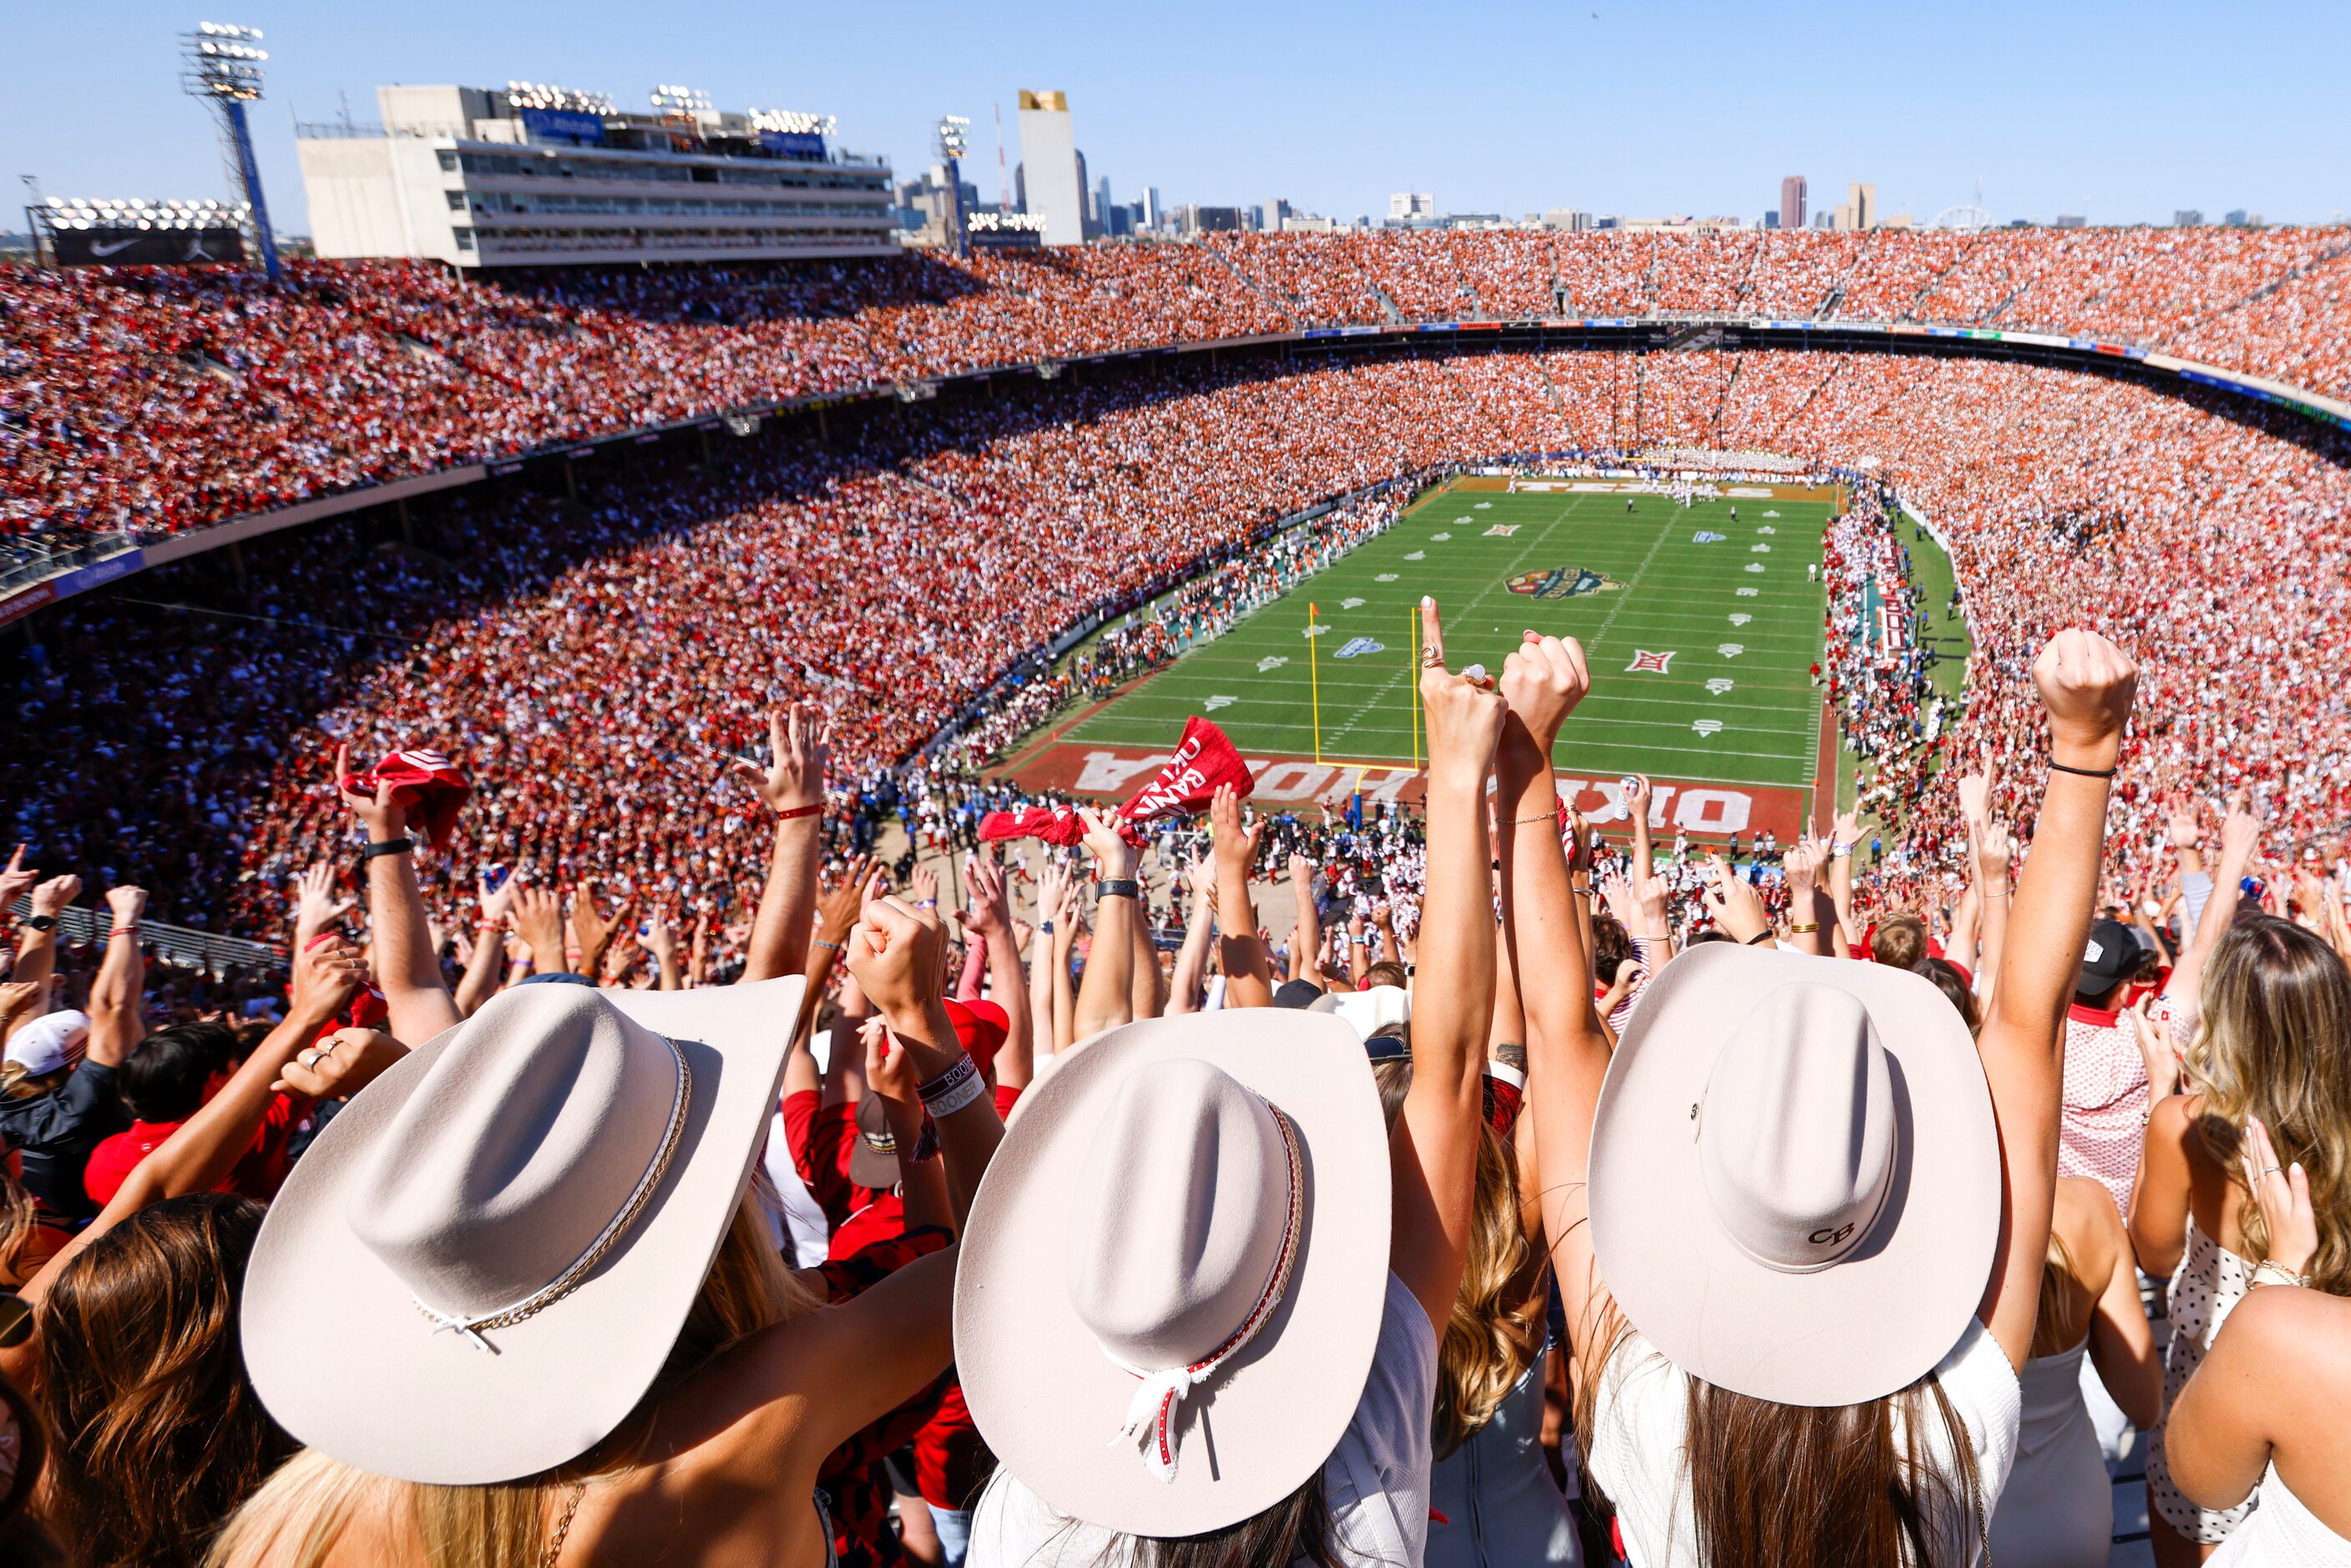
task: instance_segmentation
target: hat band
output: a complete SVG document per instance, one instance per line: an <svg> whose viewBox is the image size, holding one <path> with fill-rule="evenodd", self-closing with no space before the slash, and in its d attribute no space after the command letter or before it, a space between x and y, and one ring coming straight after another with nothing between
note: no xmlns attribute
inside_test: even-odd
<svg viewBox="0 0 2351 1568"><path fill-rule="evenodd" d="M616 1244L636 1220L663 1179L680 1142L691 1100L691 1073L686 1059L674 1040L658 1036L672 1053L676 1071L672 1110L654 1158L620 1209L583 1253L544 1287L511 1305L477 1314L446 1312L433 1306L411 1291L412 1301L434 1325L432 1334L454 1331L485 1354L498 1354L479 1331L513 1325L530 1317L570 1293Z"/></svg>
<svg viewBox="0 0 2351 1568"><path fill-rule="evenodd" d="M1104 1356L1142 1381L1132 1398L1123 1424L1110 1444L1144 1437L1143 1458L1155 1478L1171 1484L1176 1474L1176 1451L1172 1427L1178 1406L1191 1389L1205 1382L1256 1337L1283 1301L1297 1251L1303 1219L1302 1160L1294 1124L1280 1108L1259 1096L1280 1129L1283 1145L1288 1193L1283 1232L1275 1264L1256 1301L1239 1327L1207 1356L1183 1366L1154 1371L1134 1365L1102 1346Z"/></svg>

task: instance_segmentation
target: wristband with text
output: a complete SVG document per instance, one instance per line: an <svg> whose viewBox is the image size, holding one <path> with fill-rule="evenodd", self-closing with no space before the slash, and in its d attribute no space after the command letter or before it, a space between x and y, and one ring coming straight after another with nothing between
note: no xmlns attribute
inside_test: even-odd
<svg viewBox="0 0 2351 1568"><path fill-rule="evenodd" d="M786 821L802 819L820 813L824 809L824 803L820 801L807 805L780 810L776 813L778 821Z"/></svg>
<svg viewBox="0 0 2351 1568"><path fill-rule="evenodd" d="M382 856L408 853L413 847L413 839L404 836L400 838L385 841L370 842L364 846L360 853L362 862Z"/></svg>

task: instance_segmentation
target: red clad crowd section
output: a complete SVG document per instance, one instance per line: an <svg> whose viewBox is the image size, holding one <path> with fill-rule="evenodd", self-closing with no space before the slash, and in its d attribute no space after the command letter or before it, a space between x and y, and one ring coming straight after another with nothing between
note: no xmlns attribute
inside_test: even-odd
<svg viewBox="0 0 2351 1568"><path fill-rule="evenodd" d="M1215 235L1210 241L750 268L569 271L479 283L423 262L295 263L282 289L233 271L0 269L0 530L186 528L419 472L698 415L915 378L1094 353L1323 326L1442 319L1730 311L1767 317L1983 324L2057 331L2155 348L2335 395L2351 394L2351 228L1716 234L1374 231L1331 235Z"/></svg>
<svg viewBox="0 0 2351 1568"><path fill-rule="evenodd" d="M1343 360L1290 373L1190 364L1121 382L1035 386L1020 398L894 406L830 445L745 443L707 470L656 461L613 470L574 504L543 494L462 493L421 522L417 549L373 544L349 524L285 536L242 590L218 556L198 557L135 596L228 612L199 620L101 592L43 618L47 671L17 692L16 742L0 759L0 838L29 840L89 877L150 887L157 917L273 933L292 873L342 851L349 823L325 777L337 741L366 758L405 745L445 750L477 781L454 855L432 862L430 897L454 920L479 861L521 862L546 881L594 877L673 913L748 906L758 816L716 750L757 750L769 705L806 697L831 713L845 774L899 763L1008 668L1096 606L1211 557L1283 513L1405 472L1497 454L1663 444L1765 450L1883 475L1949 538L1979 644L1968 709L1935 737L1876 747L1866 766L1897 821L1888 873L1938 864L1954 830L1948 794L1921 788L1929 745L2013 758L2022 812L2040 743L2026 662L2055 627L2082 622L2126 639L2142 662L2138 716L2124 757L2115 841L2139 853L2162 830L2158 790L2262 785L2272 819L2300 836L2337 832L2351 807L2351 705L2327 662L2351 634L2351 443L2298 420L2055 369L1983 361L1769 351L1625 354L1569 351Z"/></svg>

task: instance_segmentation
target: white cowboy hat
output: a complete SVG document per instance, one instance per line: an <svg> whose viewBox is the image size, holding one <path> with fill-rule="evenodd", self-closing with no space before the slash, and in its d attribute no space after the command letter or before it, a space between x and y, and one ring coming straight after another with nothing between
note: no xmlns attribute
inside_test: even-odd
<svg viewBox="0 0 2351 1568"><path fill-rule="evenodd" d="M416 1050L350 1101L310 1145L269 1209L246 1270L240 1330L249 1375L268 1412L297 1439L371 1473L419 1482L473 1485L527 1477L580 1456L607 1437L643 1396L664 1363L736 1212L779 1086L788 1032L805 982L799 978L673 992L602 990L575 984L526 984L498 995L471 1019Z"/></svg>
<svg viewBox="0 0 2351 1568"><path fill-rule="evenodd" d="M1588 1167L1592 1237L1602 1277L1631 1325L1682 1372L1732 1391L1787 1405L1834 1407L1900 1390L1929 1371L1959 1343L1986 1289L2001 1215L2001 1167L1990 1097L1976 1049L1956 1010L1929 981L1886 966L1710 943L1677 956L1648 988L1615 1050L1596 1108Z"/></svg>
<svg viewBox="0 0 2351 1568"><path fill-rule="evenodd" d="M1060 1514L1116 1531L1166 1537L1194 1536L1246 1519L1286 1497L1329 1458L1358 1406L1378 1340L1388 1266L1391 1201L1387 1135L1361 1040L1337 1019L1263 1008L1147 1020L1104 1032L1027 1092L977 1195L963 1241L955 1302L956 1364L970 1413L1005 1469Z"/></svg>

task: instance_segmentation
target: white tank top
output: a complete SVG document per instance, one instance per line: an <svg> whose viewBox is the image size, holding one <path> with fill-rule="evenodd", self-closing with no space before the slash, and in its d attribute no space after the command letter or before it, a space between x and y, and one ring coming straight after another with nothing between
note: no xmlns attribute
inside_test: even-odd
<svg viewBox="0 0 2351 1568"><path fill-rule="evenodd" d="M2300 1501L2271 1466L2255 1494L2258 1506L2208 1561L2207 1568L2351 1568L2351 1542L2335 1533Z"/></svg>

